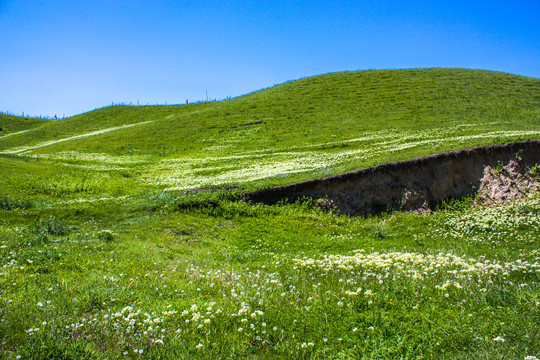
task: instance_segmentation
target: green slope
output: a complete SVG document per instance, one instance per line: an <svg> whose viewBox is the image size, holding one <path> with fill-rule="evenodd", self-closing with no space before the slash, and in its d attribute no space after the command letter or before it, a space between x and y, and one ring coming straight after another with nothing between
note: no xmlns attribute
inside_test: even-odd
<svg viewBox="0 0 540 360"><path fill-rule="evenodd" d="M338 73L298 80L227 101L183 106L109 107L64 120L26 126L23 118L7 117L10 134L0 138L0 359L25 359L322 359L525 359L540 355L538 325L540 321L540 199L538 195L510 204L492 207L472 207L469 199L455 200L432 213L397 213L366 217L344 216L321 210L308 200L271 206L234 200L239 191L162 191L232 183L254 188L333 174L382 162L477 145L540 137L540 80L484 71L434 69ZM538 176L538 166L531 168L530 176Z"/></svg>
<svg viewBox="0 0 540 360"><path fill-rule="evenodd" d="M26 131L43 126L44 125L52 123L55 120L35 118L21 117L12 115L2 114L0 112L0 138L1 138L7 135L13 136L14 134L22 131Z"/></svg>
<svg viewBox="0 0 540 360"><path fill-rule="evenodd" d="M540 137L540 80L502 73L461 69L413 69L332 73L290 82L227 101L177 106L127 107L121 106L105 108L53 123L0 140L0 152L46 158L50 160L105 164L145 162L140 175L141 182L167 188L186 188L227 183L255 183L259 186L285 183L362 168L382 162L403 159L460 148Z"/></svg>

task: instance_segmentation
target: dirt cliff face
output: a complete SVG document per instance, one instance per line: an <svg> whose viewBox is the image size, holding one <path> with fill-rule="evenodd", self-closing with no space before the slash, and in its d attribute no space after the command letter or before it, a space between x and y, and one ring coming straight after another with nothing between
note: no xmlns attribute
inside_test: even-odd
<svg viewBox="0 0 540 360"><path fill-rule="evenodd" d="M321 199L336 206L341 213L356 215L365 215L398 210L408 211L412 210L432 208L445 199L462 197L470 194L480 187L486 167L495 168L514 160L519 166L514 166L512 171L525 172L536 164L540 164L540 140L530 140L500 145L486 146L457 151L448 152L405 161L388 163L350 173L278 187L262 190L246 195L245 200L252 202L260 202L272 204L284 198L291 200L305 196L317 199Z"/></svg>

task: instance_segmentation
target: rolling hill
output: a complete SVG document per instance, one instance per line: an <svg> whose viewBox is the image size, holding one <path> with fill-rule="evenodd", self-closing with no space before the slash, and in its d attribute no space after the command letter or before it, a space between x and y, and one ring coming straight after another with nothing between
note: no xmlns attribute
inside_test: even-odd
<svg viewBox="0 0 540 360"><path fill-rule="evenodd" d="M539 327L540 273L540 168L538 151L540 132L540 80L496 72L458 69L415 69L334 73L292 81L226 101L170 106L113 106L54 121L0 115L0 303L0 359L288 359L535 359L540 353ZM520 176L519 194L502 204L484 202L472 184L482 174L490 176L476 186L491 184L505 191ZM285 191L267 203L242 201L251 189L263 194ZM447 151L520 140L531 141L464 150L396 163L386 163ZM374 207L358 216L342 210L368 199ZM343 173L352 169L358 172L268 190L263 188ZM432 207L423 206L439 195Z"/></svg>
<svg viewBox="0 0 540 360"><path fill-rule="evenodd" d="M69 163L71 167L97 172L122 168L125 173L137 178L138 185L172 189L183 189L232 183L255 187L277 185L355 170L382 163L475 146L538 138L540 134L540 80L502 73L476 70L454 69L411 69L331 73L289 82L226 101L172 106L116 106L103 108L59 121L49 121L20 133L0 138L0 153L39 159L60 166ZM142 164L134 174L130 170L133 163ZM22 118L10 118L13 123L23 122Z"/></svg>
<svg viewBox="0 0 540 360"><path fill-rule="evenodd" d="M261 138L275 138L281 142L280 146L300 146L326 140L330 131L339 141L371 131L392 130L409 130L443 127L459 124L471 126L486 123L498 123L499 129L528 130L539 123L540 80L501 73L474 70L420 69L346 72L323 75L290 82L227 101L177 106L107 107L60 121L47 121L37 129L0 143L2 150L18 146L21 142L27 145L130 124L144 124L144 128L121 131L113 135L120 140L126 140L139 132L129 148L122 144L100 141L100 145L86 141L59 149L83 147L89 151L117 154L132 150L150 154L156 153L161 146L168 146L169 154L173 155L183 151L183 140L199 140L198 134L211 146L218 142L237 140L232 150L243 151L245 147L259 149L268 144ZM26 120L11 118L16 123L22 123ZM58 151L54 147L47 151ZM211 135L220 137L210 139Z"/></svg>
<svg viewBox="0 0 540 360"><path fill-rule="evenodd" d="M0 113L0 138L4 138L7 134L12 136L24 131L28 131L35 128L51 123L54 120L26 117L22 117L13 115L9 115Z"/></svg>

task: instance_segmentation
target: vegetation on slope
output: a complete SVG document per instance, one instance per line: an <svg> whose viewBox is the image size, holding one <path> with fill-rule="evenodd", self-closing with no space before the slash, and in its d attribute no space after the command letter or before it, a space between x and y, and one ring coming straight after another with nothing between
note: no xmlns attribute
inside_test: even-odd
<svg viewBox="0 0 540 360"><path fill-rule="evenodd" d="M34 130L0 140L0 152L38 157L51 162L63 163L67 160L76 167L84 168L84 172L104 170L107 163L113 170L118 163L144 163L135 173L125 170L139 180L139 186L152 186L180 189L235 183L251 183L253 187L288 183L363 168L383 162L403 159L467 147L535 138L540 134L540 80L487 71L446 69L348 72L323 75L294 81L227 101L177 106L129 107L110 107L52 123Z"/></svg>
<svg viewBox="0 0 540 360"><path fill-rule="evenodd" d="M470 146L536 138L540 132L540 80L484 71L431 69L340 73L299 80L227 101L167 107L112 107L49 123L0 140L0 326L0 357L11 359L190 359L194 358L373 359L406 358L475 359L540 357L539 313L540 291L540 201L537 196L517 203L488 208L472 207L470 199L452 202L433 214L388 214L364 218L353 218L319 210L310 199L270 206L236 201L243 188L286 183L394 160ZM205 185L228 185L222 190L184 191Z"/></svg>
<svg viewBox="0 0 540 360"><path fill-rule="evenodd" d="M12 137L16 133L23 131L27 131L50 123L54 120L28 117L22 117L11 115L4 114L0 113L0 139L6 135L11 134Z"/></svg>

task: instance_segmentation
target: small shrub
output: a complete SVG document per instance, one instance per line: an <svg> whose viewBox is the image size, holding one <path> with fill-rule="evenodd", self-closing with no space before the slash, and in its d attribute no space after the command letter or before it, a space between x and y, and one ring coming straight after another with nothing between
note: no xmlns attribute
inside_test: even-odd
<svg viewBox="0 0 540 360"><path fill-rule="evenodd" d="M475 197L476 196L471 194L462 198L450 198L442 201L437 207L438 210L453 212L465 211L470 210L474 203Z"/></svg>
<svg viewBox="0 0 540 360"><path fill-rule="evenodd" d="M20 208L23 209L27 209L32 207L33 205L32 201L28 200L23 200L7 195L3 195L5 196L0 197L0 209L7 210L12 210Z"/></svg>
<svg viewBox="0 0 540 360"><path fill-rule="evenodd" d="M504 163L502 161L498 161L496 166L497 167L493 168L493 173L497 175L500 174L504 171Z"/></svg>
<svg viewBox="0 0 540 360"><path fill-rule="evenodd" d="M333 213L339 213L339 210L334 201L328 198L329 197L323 197L325 198L320 198L316 200L315 201L315 206L323 211Z"/></svg>
<svg viewBox="0 0 540 360"><path fill-rule="evenodd" d="M532 167L531 167L529 172L531 176L536 177L540 177L540 164L536 164Z"/></svg>
<svg viewBox="0 0 540 360"><path fill-rule="evenodd" d="M63 236L69 234L69 227L62 221L57 219L51 215L47 219L43 219L38 222L35 222L33 226L33 232L37 234L59 236Z"/></svg>
<svg viewBox="0 0 540 360"><path fill-rule="evenodd" d="M232 187L225 188L206 188L193 190L180 193L171 193L167 192L153 193L150 197L151 206L150 210L155 211L159 209L166 212L171 211L211 210L215 209L222 201L235 201L241 198L243 191L240 189Z"/></svg>
<svg viewBox="0 0 540 360"><path fill-rule="evenodd" d="M115 234L110 230L103 230L99 232L97 236L100 241L107 242L111 242L114 240Z"/></svg>

